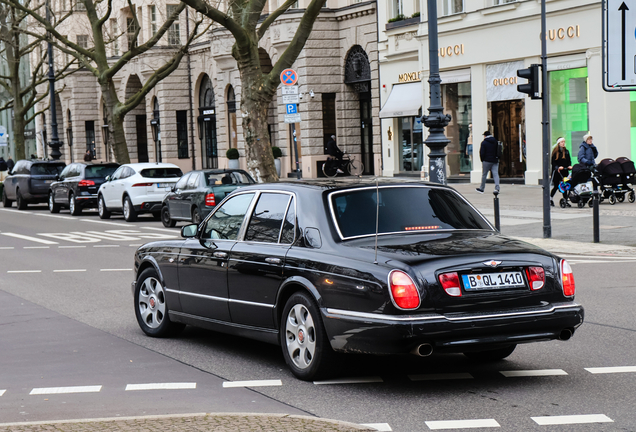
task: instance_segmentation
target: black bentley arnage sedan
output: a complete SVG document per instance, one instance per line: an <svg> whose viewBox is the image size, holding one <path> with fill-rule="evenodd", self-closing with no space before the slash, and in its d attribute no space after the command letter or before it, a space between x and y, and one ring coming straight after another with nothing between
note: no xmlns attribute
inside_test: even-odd
<svg viewBox="0 0 636 432"><path fill-rule="evenodd" d="M390 180L324 181L284 182L243 187L224 199L200 225L188 225L182 228L183 239L150 243L139 248L135 254L134 309L141 329L150 336L170 336L188 324L281 345L285 360L296 377L307 381L328 375L335 352L379 354L411 353L424 357L436 352L459 352L478 360L499 360L511 354L517 344L570 338L583 321L584 308L574 301L575 287L571 266L565 261L537 247L502 235L467 201L449 186Z"/></svg>

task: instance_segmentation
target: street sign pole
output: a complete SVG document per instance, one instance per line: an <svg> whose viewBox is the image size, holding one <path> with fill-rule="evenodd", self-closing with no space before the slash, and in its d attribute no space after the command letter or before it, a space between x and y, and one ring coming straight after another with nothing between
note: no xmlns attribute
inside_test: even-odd
<svg viewBox="0 0 636 432"><path fill-rule="evenodd" d="M544 223L543 230L543 238L551 238L551 209L550 198L550 159L549 124L549 96L548 83L547 60L547 47L546 0L541 0L541 36L542 80L542 129L543 177L543 219Z"/></svg>
<svg viewBox="0 0 636 432"><path fill-rule="evenodd" d="M299 94L297 82L298 82L298 74L292 69L286 69L281 72L280 79L283 86L282 88L283 102L286 108L284 118L285 123L289 123L291 127L292 142L295 161L297 179L301 179L301 173L299 163L299 159L295 124L301 122L300 114L298 110Z"/></svg>
<svg viewBox="0 0 636 432"><path fill-rule="evenodd" d="M636 8L633 4L631 10L628 4L632 3L626 0L602 0L602 41L603 89L608 92L632 91L636 90L636 38L633 30L636 24Z"/></svg>

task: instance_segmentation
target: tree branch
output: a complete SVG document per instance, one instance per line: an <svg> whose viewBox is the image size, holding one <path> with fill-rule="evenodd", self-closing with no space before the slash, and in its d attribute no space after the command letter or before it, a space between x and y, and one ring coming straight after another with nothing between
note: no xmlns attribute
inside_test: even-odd
<svg viewBox="0 0 636 432"><path fill-rule="evenodd" d="M205 16L216 22L228 30L234 37L237 43L242 44L246 43L248 40L247 34L240 24L233 19L228 15L213 7L201 0L181 0L186 4Z"/></svg>
<svg viewBox="0 0 636 432"><path fill-rule="evenodd" d="M259 40L263 37L270 26L276 19L290 8L297 0L286 0L279 8L269 15L265 19L261 24L257 32L257 36Z"/></svg>

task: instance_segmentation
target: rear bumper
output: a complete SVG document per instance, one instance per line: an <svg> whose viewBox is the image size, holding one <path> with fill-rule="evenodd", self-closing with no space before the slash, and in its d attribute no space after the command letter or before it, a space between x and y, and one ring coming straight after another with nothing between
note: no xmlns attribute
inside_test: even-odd
<svg viewBox="0 0 636 432"><path fill-rule="evenodd" d="M494 348L505 345L543 341L558 339L562 331L567 329L573 332L583 323L585 309L579 304L568 302L527 309L477 314L452 314L447 315L433 314L405 316L389 316L378 314L361 313L327 308L322 310L326 330L333 348L338 351L377 354L392 354L407 353L419 345L425 343L431 344L436 351L447 352L461 352Z"/></svg>
<svg viewBox="0 0 636 432"><path fill-rule="evenodd" d="M162 207L162 202L160 201L158 202L144 202L139 205L135 205L134 208L137 213L149 213L160 212Z"/></svg>
<svg viewBox="0 0 636 432"><path fill-rule="evenodd" d="M75 198L76 204L82 207L83 208L88 208L97 207L98 201L98 196L99 195L96 194L92 195L76 195Z"/></svg>

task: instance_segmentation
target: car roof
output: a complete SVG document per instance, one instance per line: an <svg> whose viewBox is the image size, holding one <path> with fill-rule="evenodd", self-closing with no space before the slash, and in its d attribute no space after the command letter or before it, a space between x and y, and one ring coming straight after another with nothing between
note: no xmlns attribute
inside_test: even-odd
<svg viewBox="0 0 636 432"><path fill-rule="evenodd" d="M454 190L452 187L431 182L426 182L418 180L412 180L401 178L380 178L366 177L364 178L321 179L291 180L284 180L273 183L264 183L247 186L240 188L243 191L250 189L291 190L296 189L323 191L331 191L373 187L377 186L381 187L390 186L416 186L439 187L447 189Z"/></svg>
<svg viewBox="0 0 636 432"><path fill-rule="evenodd" d="M136 170L140 170L150 168L179 168L180 170L180 167L174 164L170 163L162 163L154 162L152 163L132 163L121 165L123 166L127 166L132 168Z"/></svg>

